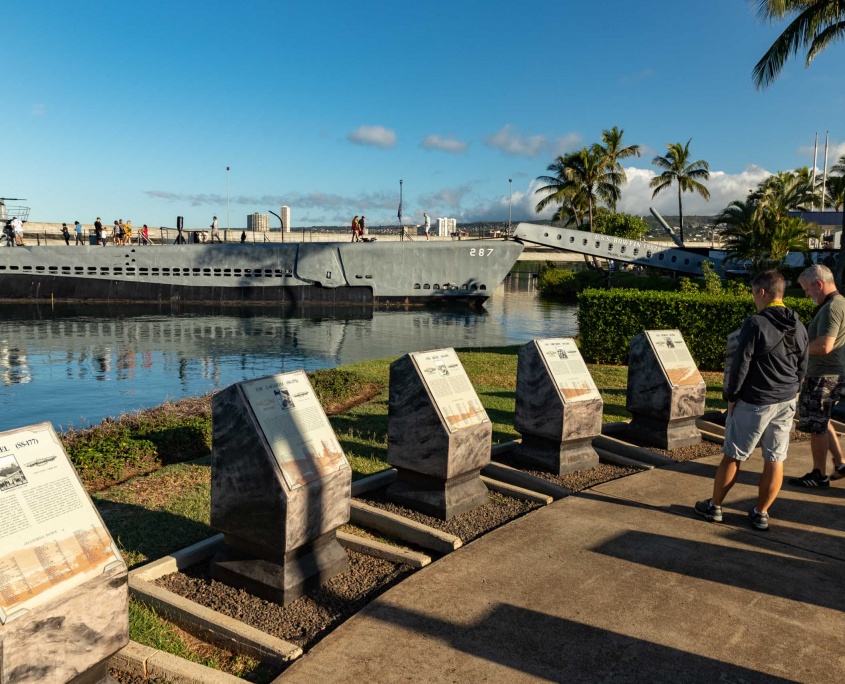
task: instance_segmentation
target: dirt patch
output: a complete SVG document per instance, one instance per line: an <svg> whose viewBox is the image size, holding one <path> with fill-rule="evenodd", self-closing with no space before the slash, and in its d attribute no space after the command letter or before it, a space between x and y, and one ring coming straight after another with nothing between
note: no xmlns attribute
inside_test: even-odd
<svg viewBox="0 0 845 684"><path fill-rule="evenodd" d="M156 580L156 584L188 599L252 626L264 632L298 645L304 649L311 647L334 628L412 571L410 567L348 550L349 565L347 571L335 577L321 587L283 607L211 579L209 560Z"/></svg>
<svg viewBox="0 0 845 684"><path fill-rule="evenodd" d="M387 487L363 495L356 498L370 505L456 536L466 543L542 505L536 503L523 501L496 493L489 492L489 502L457 516L446 522L388 501L385 495Z"/></svg>
<svg viewBox="0 0 845 684"><path fill-rule="evenodd" d="M496 457L496 462L515 468L544 480L574 491L578 491L622 477L642 472L637 468L625 467L612 464L606 464L602 463L593 468L562 475L527 468L509 454Z"/></svg>

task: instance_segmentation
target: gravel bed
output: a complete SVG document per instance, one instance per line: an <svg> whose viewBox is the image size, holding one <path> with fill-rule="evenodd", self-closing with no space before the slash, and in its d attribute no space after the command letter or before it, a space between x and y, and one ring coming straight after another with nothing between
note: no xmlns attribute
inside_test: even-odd
<svg viewBox="0 0 845 684"><path fill-rule="evenodd" d="M595 467L587 470L578 471L564 475L560 475L538 470L528 469L510 455L504 455L496 458L496 462L515 468L557 485L565 487L573 491L578 491L622 477L642 472L640 469L602 463Z"/></svg>
<svg viewBox="0 0 845 684"><path fill-rule="evenodd" d="M133 675L114 669L110 668L109 673L119 684L168 684L165 680L157 678L155 679L147 679L142 676Z"/></svg>
<svg viewBox="0 0 845 684"><path fill-rule="evenodd" d="M519 500L499 493L489 492L489 502L454 517L448 521L441 520L388 501L385 497L386 487L362 495L356 498L372 506L404 517L456 536L466 543L532 510L539 508L541 504Z"/></svg>
<svg viewBox="0 0 845 684"><path fill-rule="evenodd" d="M284 607L212 579L210 575L210 560L188 567L183 571L159 578L155 584L202 605L252 626L266 633L293 643L305 649L310 648L331 630L413 570L407 566L348 551L349 564L348 569L322 586Z"/></svg>

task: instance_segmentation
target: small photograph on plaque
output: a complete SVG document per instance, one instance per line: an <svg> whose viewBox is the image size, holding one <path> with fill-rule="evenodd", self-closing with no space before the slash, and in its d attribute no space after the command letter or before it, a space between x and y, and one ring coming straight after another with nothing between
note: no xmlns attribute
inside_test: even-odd
<svg viewBox="0 0 845 684"><path fill-rule="evenodd" d="M679 386L697 385L704 382L703 378L698 370L679 330L658 330L645 332L667 377L673 386Z"/></svg>
<svg viewBox="0 0 845 684"><path fill-rule="evenodd" d="M452 432L485 422L490 421L454 349L441 349L430 351L411 353L410 356L420 372L440 414Z"/></svg>
<svg viewBox="0 0 845 684"><path fill-rule="evenodd" d="M14 455L0 456L0 491L3 491L27 484L26 478Z"/></svg>
<svg viewBox="0 0 845 684"><path fill-rule="evenodd" d="M243 390L279 465L288 486L293 489L348 466L347 460L322 407L303 370L242 383Z"/></svg>
<svg viewBox="0 0 845 684"><path fill-rule="evenodd" d="M103 573L115 562L122 563L120 557L51 426L45 425L6 432L0 435L0 562L0 624L6 622Z"/></svg>
<svg viewBox="0 0 845 684"><path fill-rule="evenodd" d="M591 376L584 360L573 339L569 338L552 338L536 340L537 345L544 362L554 380L562 399L566 402L586 401L600 398L600 393Z"/></svg>

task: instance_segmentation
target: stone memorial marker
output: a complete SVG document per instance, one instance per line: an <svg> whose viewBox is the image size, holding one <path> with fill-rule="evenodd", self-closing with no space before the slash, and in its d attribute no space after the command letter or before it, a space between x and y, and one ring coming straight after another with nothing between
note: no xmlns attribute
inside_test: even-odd
<svg viewBox="0 0 845 684"><path fill-rule="evenodd" d="M115 681L108 674L108 659L129 642L127 568L96 508L81 483L59 439L49 422L0 433L0 682L97 684Z"/></svg>
<svg viewBox="0 0 845 684"><path fill-rule="evenodd" d="M629 430L644 443L668 450L701 443L701 435L696 425L696 419L704 414L706 387L680 332L676 330L658 330L641 333L631 340L628 365L627 408L633 415Z"/></svg>
<svg viewBox="0 0 845 684"><path fill-rule="evenodd" d="M211 562L212 577L266 599L285 605L347 569L347 555L336 539L336 529L350 519L351 468L304 371L296 371L238 383L218 393L213 402L211 526L224 533L224 546Z"/></svg>
<svg viewBox="0 0 845 684"><path fill-rule="evenodd" d="M388 435L388 462L398 470L397 480L386 491L390 500L431 516L446 520L488 502L488 491L480 477L480 469L490 462L492 425L453 348L407 354L391 364Z"/></svg>
<svg viewBox="0 0 845 684"><path fill-rule="evenodd" d="M564 474L597 466L599 462L598 456L592 446L592 439L601 434L603 402L596 386L574 341L568 338L533 340L520 349L518 357L515 427L522 435L521 443L514 453L515 458L527 466L559 474Z"/></svg>

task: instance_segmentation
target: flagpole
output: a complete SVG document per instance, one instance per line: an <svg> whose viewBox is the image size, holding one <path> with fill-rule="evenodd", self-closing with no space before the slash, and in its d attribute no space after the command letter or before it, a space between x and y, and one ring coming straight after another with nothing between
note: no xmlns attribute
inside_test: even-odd
<svg viewBox="0 0 845 684"><path fill-rule="evenodd" d="M816 176L817 162L818 140L818 131L815 135L814 152L814 160L812 180L812 184L813 210L815 210L816 206Z"/></svg>
<svg viewBox="0 0 845 684"><path fill-rule="evenodd" d="M827 175L828 153L828 139L829 131L826 131L825 149L824 156L823 183L822 187L821 204L821 208L823 212L825 206L826 184Z"/></svg>
<svg viewBox="0 0 845 684"><path fill-rule="evenodd" d="M398 210L398 220L399 226L400 240L404 240L404 232L402 226L402 195L403 181L404 180L400 179L400 198Z"/></svg>

